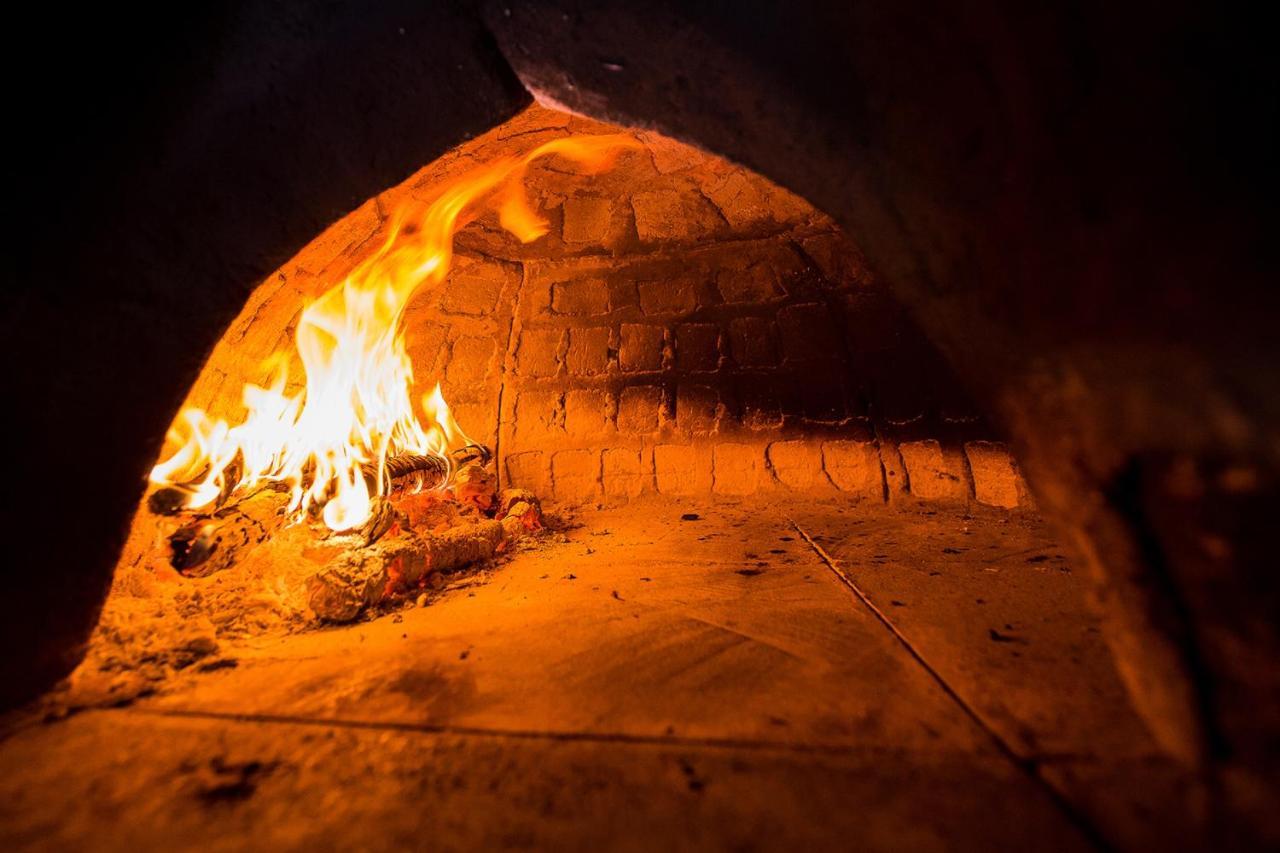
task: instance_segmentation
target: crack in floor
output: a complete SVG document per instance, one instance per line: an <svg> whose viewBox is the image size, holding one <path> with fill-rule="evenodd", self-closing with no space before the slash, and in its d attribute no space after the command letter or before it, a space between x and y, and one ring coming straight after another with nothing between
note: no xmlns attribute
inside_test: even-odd
<svg viewBox="0 0 1280 853"><path fill-rule="evenodd" d="M654 735L620 732L559 731L424 723L323 718L282 714L244 713L175 709L139 708L101 708L89 713L114 713L228 722L321 727L522 740L539 740L557 742L579 742L783 753L833 757L877 755L897 755L909 752L901 749L847 744L823 744L731 738L697 737L670 734Z"/></svg>
<svg viewBox="0 0 1280 853"><path fill-rule="evenodd" d="M911 641L871 599L829 553L805 530L794 519L788 518L788 522L832 573L883 626L956 705L989 739L1001 755L1042 788L1067 819L1099 850L1108 851L1113 847L1101 834L1099 830L1065 794L1040 772L1040 758L1021 754L987 722L977 710L956 690Z"/></svg>

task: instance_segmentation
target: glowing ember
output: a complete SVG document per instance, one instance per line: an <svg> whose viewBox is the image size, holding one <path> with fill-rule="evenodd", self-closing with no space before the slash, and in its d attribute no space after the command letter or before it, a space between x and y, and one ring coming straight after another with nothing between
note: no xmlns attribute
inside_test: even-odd
<svg viewBox="0 0 1280 853"><path fill-rule="evenodd" d="M639 148L638 142L623 135L557 139L518 158L506 157L468 173L445 188L425 210L406 206L393 215L388 239L376 253L302 312L294 344L305 375L305 389L293 396L284 393L291 353L277 352L263 365L274 375L266 388L248 383L242 390L246 416L236 427L192 407L181 411L168 436L178 449L153 468L151 482L190 489L187 507L198 510L228 495L269 482L286 483L293 491L289 509L299 520L311 510L322 510L325 523L335 531L357 527L369 517L372 498L388 487L380 475L372 492L361 467L371 462L381 470L388 456L404 453L446 455L448 450L469 442L451 416L439 387L421 399L422 420L415 413L411 398L412 366L406 352L401 320L408 302L424 286L437 286L448 277L454 232L475 218L483 204L497 202L501 225L525 243L546 234L550 224L527 204L521 180L530 161L553 153L579 161L588 173L604 169L622 148Z"/></svg>

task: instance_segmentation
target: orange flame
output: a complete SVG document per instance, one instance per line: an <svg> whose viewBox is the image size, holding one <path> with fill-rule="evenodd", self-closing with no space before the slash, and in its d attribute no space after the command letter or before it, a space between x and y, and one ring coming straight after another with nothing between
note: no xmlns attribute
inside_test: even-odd
<svg viewBox="0 0 1280 853"><path fill-rule="evenodd" d="M293 342L305 374L305 389L293 396L285 393L287 353L277 353L265 365L274 375L266 387L246 383L242 394L247 417L235 427L196 408L183 409L168 434L178 449L152 469L151 482L190 488L189 509L208 507L222 496L270 482L283 482L293 490L290 510L298 520L311 510L321 510L325 523L334 530L354 529L368 519L373 497L387 487L380 477L372 494L362 472L365 464L383 465L390 454L442 454L469 441L453 419L438 386L420 401L424 419L419 421L410 398L413 376L400 323L408 302L423 287L444 283L451 266L454 234L477 215L480 203L497 201L501 226L526 243L547 233L549 222L528 205L521 179L532 160L553 154L575 159L589 174L606 168L621 149L640 147L631 137L611 135L558 139L539 146L522 157L503 157L448 184L423 213L407 206L393 215L388 238L377 252L303 311Z"/></svg>

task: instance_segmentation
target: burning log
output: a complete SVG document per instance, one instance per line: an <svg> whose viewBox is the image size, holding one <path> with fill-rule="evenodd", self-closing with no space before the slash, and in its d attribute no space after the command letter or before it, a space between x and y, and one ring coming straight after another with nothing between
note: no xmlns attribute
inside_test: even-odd
<svg viewBox="0 0 1280 853"><path fill-rule="evenodd" d="M461 467L455 475L453 489L459 502L471 505L482 511L490 510L495 501L495 476L478 463L472 463Z"/></svg>
<svg viewBox="0 0 1280 853"><path fill-rule="evenodd" d="M203 577L230 567L254 547L268 539L284 522L283 512L289 497L282 484L274 484L210 513L197 515L170 536L171 565L186 576ZM450 471L461 465L466 470L492 457L483 445L469 445L451 453L449 457L410 454L391 457L385 461L383 472L389 482L415 476L422 477L424 488L436 488L443 485ZM376 498L369 518L358 532L367 545L376 541L393 527L399 515L388 501ZM170 515L178 512L192 492L179 486L167 486L157 490L148 499L148 507L157 514ZM372 489L377 480L377 466L365 466L365 476Z"/></svg>
<svg viewBox="0 0 1280 853"><path fill-rule="evenodd" d="M533 493L523 489L506 489L501 493L499 501L499 516L505 520L518 519L526 531L535 531L542 528L542 508L539 500Z"/></svg>
<svg viewBox="0 0 1280 853"><path fill-rule="evenodd" d="M172 552L170 562L173 567L186 576L203 577L233 566L246 552L270 538L286 522L284 511L289 501L288 492L269 488L254 492L235 504L222 508L211 514L197 516L169 536Z"/></svg>
<svg viewBox="0 0 1280 853"><path fill-rule="evenodd" d="M402 516L389 501L381 497L373 497L370 516L358 532L366 546L373 544L391 529L395 524L401 520Z"/></svg>
<svg viewBox="0 0 1280 853"><path fill-rule="evenodd" d="M501 522L487 520L479 525L466 525L451 529L442 534L421 536L408 531L384 540L371 547L347 552L337 557L309 579L307 586L308 605L319 619L334 622L348 622L356 618L364 609L398 593L424 586L429 573L444 572L491 558L506 536Z"/></svg>
<svg viewBox="0 0 1280 853"><path fill-rule="evenodd" d="M451 470L457 470L472 464L486 465L493 456L488 448L482 445L472 444L451 452L448 459L437 455L402 454L385 459L382 473L384 482L388 487L396 481L416 476L420 488L431 489L443 486ZM377 463L367 463L361 467L366 481L371 491L376 490L379 475Z"/></svg>
<svg viewBox="0 0 1280 853"><path fill-rule="evenodd" d="M158 515L173 515L184 509L196 491L188 485L167 485L156 490L147 499L147 505L151 512ZM213 504L216 509L222 507L230 497L232 492L241 479L243 470L243 455L238 451L229 464L223 470L222 489ZM199 477L194 478L193 482L203 478L204 472Z"/></svg>
<svg viewBox="0 0 1280 853"><path fill-rule="evenodd" d="M435 489L443 486L451 471L460 471L472 466L485 466L493 456L485 445L472 444L450 452L448 458L439 455L401 454L389 457L384 462L382 472L386 491L398 482L416 477L418 488ZM159 515L173 515L183 511L195 490L185 485L168 485L155 490L147 499L147 506L152 513ZM241 475L241 458L238 454L225 470L223 491L213 503L215 508L224 507ZM377 492L379 471L377 463L365 463L361 468L370 492Z"/></svg>
<svg viewBox="0 0 1280 853"><path fill-rule="evenodd" d="M492 558L524 535L529 528L523 517L514 515L500 519L486 519L476 523L456 526L437 534L419 534L405 530L370 547L345 553L337 557L309 579L307 585L308 605L318 619L333 622L350 622L368 607L421 587L442 588L444 575Z"/></svg>

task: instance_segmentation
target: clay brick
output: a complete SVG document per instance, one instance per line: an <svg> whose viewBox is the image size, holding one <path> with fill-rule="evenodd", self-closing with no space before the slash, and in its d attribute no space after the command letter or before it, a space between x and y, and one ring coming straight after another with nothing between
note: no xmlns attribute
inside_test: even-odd
<svg viewBox="0 0 1280 853"><path fill-rule="evenodd" d="M840 352L838 339L835 333L829 309L819 303L804 304L787 306L778 311L777 320L781 336L783 353L788 360L805 360L828 359Z"/></svg>
<svg viewBox="0 0 1280 853"><path fill-rule="evenodd" d="M629 278L610 279L607 283L609 295L609 302L612 312L637 307L639 303L637 283Z"/></svg>
<svg viewBox="0 0 1280 853"><path fill-rule="evenodd" d="M488 373L490 361L494 353L495 347L494 338L488 337L463 336L457 339L452 346L451 355L446 372L446 379L455 386L478 385L484 381Z"/></svg>
<svg viewBox="0 0 1280 853"><path fill-rule="evenodd" d="M619 364L622 370L629 372L661 370L663 355L663 329L659 326L632 324L622 324L620 332Z"/></svg>
<svg viewBox="0 0 1280 853"><path fill-rule="evenodd" d="M609 339L610 331L608 327L594 327L590 328L574 328L569 330L569 344L566 356L566 365L570 374L581 376L601 374L607 371L609 362Z"/></svg>
<svg viewBox="0 0 1280 853"><path fill-rule="evenodd" d="M602 390L576 389L566 392L564 400L565 414L564 424L566 433L573 438L580 439L598 438L604 435L609 428L608 413L608 395Z"/></svg>
<svg viewBox="0 0 1280 853"><path fill-rule="evenodd" d="M810 490L830 487L830 483L824 471L821 445L815 442L803 441L772 442L767 449L768 460L778 480L787 487L797 490Z"/></svg>
<svg viewBox="0 0 1280 853"><path fill-rule="evenodd" d="M564 435L563 430L563 414L560 393L552 391L524 391L519 394L515 409L515 419L517 435L522 444L531 444L546 440L562 440Z"/></svg>
<svg viewBox="0 0 1280 853"><path fill-rule="evenodd" d="M599 243L603 241L608 231L612 214L612 202L606 198L590 196L568 198L563 204L563 240L569 243Z"/></svg>
<svg viewBox="0 0 1280 853"><path fill-rule="evenodd" d="M1021 496L1025 488L1012 457L1005 445L991 442L968 442L964 447L972 474L976 500L985 504L1009 508L1017 507L1021 501Z"/></svg>
<svg viewBox="0 0 1280 853"><path fill-rule="evenodd" d="M758 446L734 443L723 443L715 446L713 452L713 491L719 494L744 496L754 494L762 485L764 470L763 450Z"/></svg>
<svg viewBox="0 0 1280 853"><path fill-rule="evenodd" d="M443 289L440 306L444 313L472 316L484 316L492 313L497 306L504 284L509 283L514 284L514 271L507 266L493 262L456 257L454 266Z"/></svg>
<svg viewBox="0 0 1280 853"><path fill-rule="evenodd" d="M548 461L542 451L527 451L510 455L505 458L506 480L504 485L528 489L538 495L548 495L550 479Z"/></svg>
<svg viewBox="0 0 1280 853"><path fill-rule="evenodd" d="M517 363L520 374L530 377L550 377L556 374L558 367L558 355L563 333L558 329L526 330L521 333L517 348Z"/></svg>
<svg viewBox="0 0 1280 853"><path fill-rule="evenodd" d="M363 244L377 233L382 221L378 197L374 196L350 213L328 227L292 262L307 272L317 274L325 272L330 265L344 256L348 257Z"/></svg>
<svg viewBox="0 0 1280 853"><path fill-rule="evenodd" d="M929 500L962 500L968 497L968 485L959 453L944 453L940 443L934 440L903 442L898 448L907 472L910 493L917 497Z"/></svg>
<svg viewBox="0 0 1280 853"><path fill-rule="evenodd" d="M771 429L781 426L783 419L783 408L776 384L784 378L776 377L742 376L737 381L737 396L741 409L741 423L752 429Z"/></svg>
<svg viewBox="0 0 1280 853"><path fill-rule="evenodd" d="M892 502L907 494L908 478L898 446L893 442L881 440L879 454L884 476L884 481L888 497Z"/></svg>
<svg viewBox="0 0 1280 853"><path fill-rule="evenodd" d="M565 315L596 316L609 313L609 288L602 280L587 279L574 281L557 282L552 285L551 306L554 312Z"/></svg>
<svg viewBox="0 0 1280 853"><path fill-rule="evenodd" d="M662 175L699 165L707 160L707 156L697 149L664 137L645 134L643 138L650 152L655 169Z"/></svg>
<svg viewBox="0 0 1280 853"><path fill-rule="evenodd" d="M415 374L424 384L429 380L428 392L445 366L437 361L444 350L449 330L447 326L435 322L419 320L412 312L406 317L405 328L410 330L406 335L406 349L413 365ZM208 409L208 405L193 401L191 404Z"/></svg>
<svg viewBox="0 0 1280 853"><path fill-rule="evenodd" d="M723 226L723 221L716 209L700 194L686 190L657 190L637 193L631 198L638 236L643 242L697 240L711 235Z"/></svg>
<svg viewBox="0 0 1280 853"><path fill-rule="evenodd" d="M879 455L875 443L839 440L823 442L822 447L823 466L831 481L841 490L869 497L883 498L883 481Z"/></svg>
<svg viewBox="0 0 1280 853"><path fill-rule="evenodd" d="M601 463L599 451L587 450L563 450L555 453L552 457L551 464L554 495L557 500L574 502L589 501L601 495Z"/></svg>
<svg viewBox="0 0 1280 853"><path fill-rule="evenodd" d="M656 386L631 386L623 389L620 394L617 418L618 431L631 434L649 434L657 429L659 413L662 401L662 389Z"/></svg>
<svg viewBox="0 0 1280 853"><path fill-rule="evenodd" d="M712 490L712 450L705 444L690 445L659 445L654 448L654 463L657 487L659 492L670 495L689 495L706 494Z"/></svg>
<svg viewBox="0 0 1280 853"><path fill-rule="evenodd" d="M689 279L678 279L659 281L642 281L637 284L638 297L641 310L647 315L677 314L682 316L693 312L697 307L696 283Z"/></svg>
<svg viewBox="0 0 1280 853"><path fill-rule="evenodd" d="M495 401L473 401L471 402L458 402L451 405L451 411L463 432L475 440L491 443L491 437L496 433L496 406Z"/></svg>
<svg viewBox="0 0 1280 853"><path fill-rule="evenodd" d="M765 367L776 366L778 362L778 350L774 323L763 317L742 317L733 319L730 323L729 335L730 349L734 360L740 367Z"/></svg>
<svg viewBox="0 0 1280 853"><path fill-rule="evenodd" d="M803 250L817 265L829 283L846 285L853 284L862 286L871 285L872 279L866 261L856 247L843 235L832 232L812 236L804 239L801 243Z"/></svg>
<svg viewBox="0 0 1280 853"><path fill-rule="evenodd" d="M770 211L764 187L757 181L750 180L743 172L735 170L704 187L704 192L716 205L731 227L737 230L745 229L756 223L770 218Z"/></svg>
<svg viewBox="0 0 1280 853"><path fill-rule="evenodd" d="M714 428L719 400L716 390L706 386L682 384L677 389L676 410L676 421L679 429L696 434L708 433Z"/></svg>
<svg viewBox="0 0 1280 853"><path fill-rule="evenodd" d="M719 327L713 324L681 324L676 327L675 336L675 347L676 365L679 369L689 371L714 371L719 365Z"/></svg>
<svg viewBox="0 0 1280 853"><path fill-rule="evenodd" d="M768 263L756 263L743 270L725 269L719 272L716 279L716 286L724 302L732 304L737 303L756 303L773 299L783 295L776 273Z"/></svg>
<svg viewBox="0 0 1280 853"><path fill-rule="evenodd" d="M625 448L605 449L602 456L603 486L606 496L631 498L639 495L651 487L652 475L645 462L645 456L641 451Z"/></svg>

